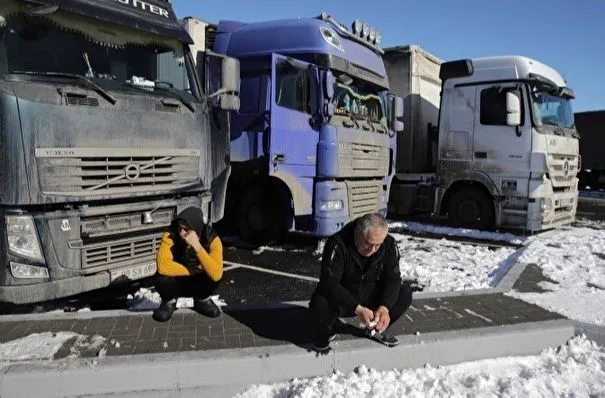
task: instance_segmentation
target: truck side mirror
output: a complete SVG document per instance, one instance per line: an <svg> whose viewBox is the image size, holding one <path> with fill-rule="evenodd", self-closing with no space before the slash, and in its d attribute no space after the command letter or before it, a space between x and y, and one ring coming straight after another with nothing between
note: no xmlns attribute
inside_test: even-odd
<svg viewBox="0 0 605 398"><path fill-rule="evenodd" d="M512 91L508 91L506 94L507 121L507 125L513 127L519 126L521 123L521 103L520 98L518 92Z"/></svg>
<svg viewBox="0 0 605 398"><path fill-rule="evenodd" d="M404 105L403 98L398 96L392 97L391 116L392 120L391 121L391 127L394 132L398 133L404 131L404 124L402 120L398 120L404 116Z"/></svg>
<svg viewBox="0 0 605 398"><path fill-rule="evenodd" d="M239 92L240 90L240 69L239 60L233 58L207 51L205 65L206 69L205 74L208 80L208 98L219 97L218 105L221 110L230 111L238 111L240 106ZM220 60L220 83L216 81L218 78L218 65L217 60ZM213 89L217 91L209 92Z"/></svg>
<svg viewBox="0 0 605 398"><path fill-rule="evenodd" d="M330 117L334 115L334 105L332 102L334 95L335 77L331 71L328 70L323 73L323 80L324 102L323 113L325 117Z"/></svg>
<svg viewBox="0 0 605 398"><path fill-rule="evenodd" d="M223 89L230 93L239 93L240 87L240 69L239 60L231 57L224 57L222 60L221 80L221 84Z"/></svg>
<svg viewBox="0 0 605 398"><path fill-rule="evenodd" d="M231 57L225 57L222 59L221 78L221 89L225 89L225 93L221 94L219 100L221 110L230 111L238 111L240 107L240 100L239 96L241 79L240 81L240 69L239 60Z"/></svg>
<svg viewBox="0 0 605 398"><path fill-rule="evenodd" d="M324 79L324 95L327 100L331 100L334 96L334 92L335 78L332 72L328 70L328 71L325 72Z"/></svg>
<svg viewBox="0 0 605 398"><path fill-rule="evenodd" d="M404 115L404 102L402 97L396 96L394 97L393 98L393 102L394 118L397 119L402 118Z"/></svg>

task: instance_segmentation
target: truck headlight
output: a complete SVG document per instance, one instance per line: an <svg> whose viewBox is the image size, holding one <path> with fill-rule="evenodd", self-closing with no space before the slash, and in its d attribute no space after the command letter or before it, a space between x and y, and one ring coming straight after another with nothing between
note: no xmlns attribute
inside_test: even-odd
<svg viewBox="0 0 605 398"><path fill-rule="evenodd" d="M552 210L553 206L552 205L552 199L550 198L542 198L541 201L541 210L544 211L548 211Z"/></svg>
<svg viewBox="0 0 605 398"><path fill-rule="evenodd" d="M17 255L40 262L44 261L40 244L32 217L30 216L5 216L6 223L9 251Z"/></svg>
<svg viewBox="0 0 605 398"><path fill-rule="evenodd" d="M320 209L326 211L339 210L343 208L343 202L340 200L330 200L328 201L322 201L320 205Z"/></svg>
<svg viewBox="0 0 605 398"><path fill-rule="evenodd" d="M14 278L22 279L31 278L49 278L49 273L47 268L43 267L24 264L12 262L10 262L10 266L11 272Z"/></svg>

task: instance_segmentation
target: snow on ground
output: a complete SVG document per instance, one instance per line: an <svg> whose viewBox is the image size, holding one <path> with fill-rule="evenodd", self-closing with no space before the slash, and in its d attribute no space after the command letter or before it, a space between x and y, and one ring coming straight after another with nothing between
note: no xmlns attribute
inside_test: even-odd
<svg viewBox="0 0 605 398"><path fill-rule="evenodd" d="M579 227L586 227L596 229L605 229L605 221L596 220L582 219L578 219L574 224L574 226Z"/></svg>
<svg viewBox="0 0 605 398"><path fill-rule="evenodd" d="M524 263L538 265L541 269L543 274L555 282L541 282L539 286L548 291L541 293L521 293L513 290L507 294L558 313L575 320L605 326L605 230L592 227L576 227L556 230L535 237L524 250L518 260Z"/></svg>
<svg viewBox="0 0 605 398"><path fill-rule="evenodd" d="M133 295L128 295L127 300L128 309L132 311L140 311L153 310L159 307L161 299L158 293L153 290L146 288L141 288ZM177 308L193 308L193 298L181 297L177 301ZM218 307L226 306L225 301L219 298L219 295L215 295L210 297Z"/></svg>
<svg viewBox="0 0 605 398"><path fill-rule="evenodd" d="M82 335L72 332L61 331L56 333L48 332L31 334L22 338L0 344L0 364L4 364L17 361L38 360L51 360L62 347L69 342L71 343L69 358L74 358L79 357L81 352L86 351L98 351L100 356L104 355L103 347L106 340L104 337L98 335L90 336Z"/></svg>
<svg viewBox="0 0 605 398"><path fill-rule="evenodd" d="M437 234L444 236L454 236L493 241L498 242L507 242L517 244L523 244L526 238L509 233L504 233L487 231L483 231L434 225L415 222L389 222L389 230L395 232L407 231L411 232Z"/></svg>
<svg viewBox="0 0 605 398"><path fill-rule="evenodd" d="M517 262L538 265L545 276L555 282L542 282L539 286L548 291L541 293L522 293L514 291L507 294L576 320L605 326L605 250L605 222L580 220L574 226L548 231L523 239L524 247L518 250L511 248L492 249L482 246L443 240L420 239L407 235L392 233L398 242L401 254L400 268L404 277L418 279L418 283L425 286L425 291L437 292L484 288L496 285L500 278ZM513 235L473 231L444 227L436 227L440 233L450 236L471 236L485 240L513 242L520 238ZM404 228L414 232L434 232L434 227L416 223L390 223L391 230Z"/></svg>
<svg viewBox="0 0 605 398"><path fill-rule="evenodd" d="M538 397L590 397L605 396L605 349L587 340L581 335L570 340L567 344L556 349L552 348L545 350L538 356L514 357L484 360L434 368L428 365L423 368L408 370L377 371L363 366L348 374L336 373L330 376L307 379L295 379L290 382L271 385L255 385L237 396L242 398L281 397L457 397L479 396L484 397L522 397L527 396Z"/></svg>
<svg viewBox="0 0 605 398"><path fill-rule="evenodd" d="M503 242L519 245L525 243L530 239L509 233L490 232L424 224L416 222L389 222L390 233L397 240L400 253L400 269L403 277L407 279L416 279L420 285L425 286L424 292L441 292L488 288L494 287L515 263L517 259L516 249L512 247L491 248L484 245L464 243L443 239L429 239L405 234L404 232L436 234L449 237L457 237L477 239L482 241Z"/></svg>
<svg viewBox="0 0 605 398"><path fill-rule="evenodd" d="M418 283L425 286L424 291L431 292L457 291L492 287L496 285L504 270L508 270L516 260L514 248L500 248L494 249L481 245L473 245L446 240L424 239L396 233L391 233L397 242L400 253L400 268L402 276L406 279L416 279Z"/></svg>

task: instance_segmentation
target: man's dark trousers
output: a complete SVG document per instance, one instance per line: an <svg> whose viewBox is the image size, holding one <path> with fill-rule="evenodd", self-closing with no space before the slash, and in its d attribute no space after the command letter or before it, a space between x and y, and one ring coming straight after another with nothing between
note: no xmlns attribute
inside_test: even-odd
<svg viewBox="0 0 605 398"><path fill-rule="evenodd" d="M318 328L318 332L330 334L334 332L333 327L338 317L354 317L355 313L349 313L344 308L340 308L334 303L330 303L325 296L316 291L312 296L309 307L313 315ZM398 298L393 306L389 311L390 321L389 326L395 323L405 312L410 306L412 302L412 290L409 284L405 282L401 285ZM360 304L374 311L380 306L378 291L368 295L368 299Z"/></svg>

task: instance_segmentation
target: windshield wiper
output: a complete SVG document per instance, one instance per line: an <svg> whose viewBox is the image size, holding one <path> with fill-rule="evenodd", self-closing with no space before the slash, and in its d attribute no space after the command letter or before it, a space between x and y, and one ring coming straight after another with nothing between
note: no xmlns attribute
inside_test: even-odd
<svg viewBox="0 0 605 398"><path fill-rule="evenodd" d="M191 102L184 98L177 90L173 88L173 84L171 82L159 80L152 81L146 81L150 84L148 86L135 83L128 81L124 83L131 87L144 91L153 91L158 89L160 90L167 91L172 94L186 106L191 112L195 112L195 109ZM159 87L159 85L163 85L168 87Z"/></svg>
<svg viewBox="0 0 605 398"><path fill-rule="evenodd" d="M544 121L544 120L540 122L544 125L554 126L559 127L559 124L553 121Z"/></svg>
<svg viewBox="0 0 605 398"><path fill-rule="evenodd" d="M167 91L171 93L179 99L191 112L195 112L195 109L191 102L186 99L175 89L173 87L172 83L165 81L156 80L154 83L155 83L155 89L159 88L163 90ZM164 85L168 87L158 87L160 85Z"/></svg>
<svg viewBox="0 0 605 398"><path fill-rule="evenodd" d="M16 71L11 74L19 74L36 76L36 75L40 76L63 77L67 78L76 79L84 83L88 86L94 90L108 101L113 105L117 102L116 98L112 96L109 92L99 86L83 75L77 74L58 72L44 72L22 71Z"/></svg>

